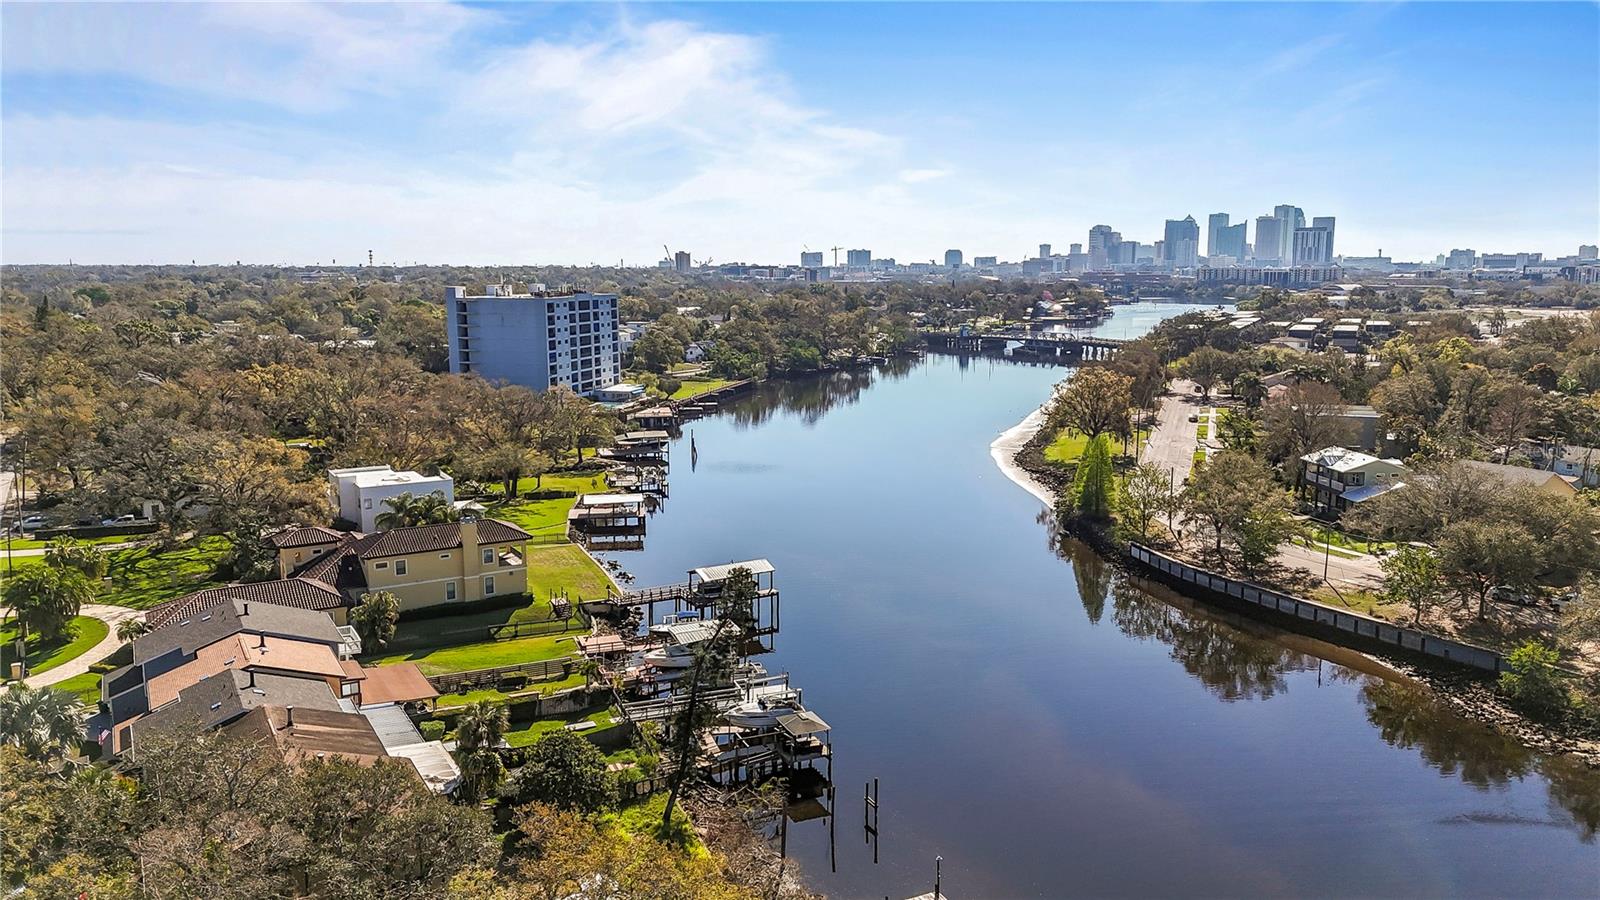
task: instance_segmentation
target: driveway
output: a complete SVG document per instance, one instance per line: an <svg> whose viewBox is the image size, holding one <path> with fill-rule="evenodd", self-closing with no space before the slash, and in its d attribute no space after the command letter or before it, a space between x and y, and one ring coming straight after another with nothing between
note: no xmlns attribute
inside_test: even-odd
<svg viewBox="0 0 1600 900"><path fill-rule="evenodd" d="M30 687L46 687L88 672L90 667L115 653L123 644L116 634L118 624L127 619L142 616L143 611L127 607L93 604L81 606L80 615L87 616L106 622L109 627L107 637L84 653L41 674L28 677L24 681Z"/></svg>

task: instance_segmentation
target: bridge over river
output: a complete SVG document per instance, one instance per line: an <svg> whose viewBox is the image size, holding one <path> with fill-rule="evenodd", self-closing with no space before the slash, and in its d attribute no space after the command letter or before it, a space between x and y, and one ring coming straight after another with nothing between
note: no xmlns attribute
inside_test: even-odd
<svg viewBox="0 0 1600 900"><path fill-rule="evenodd" d="M1036 331L1022 326L981 332L946 330L926 330L921 334L928 346L957 351L1003 353L1011 347L1013 356L1067 362L1089 362L1110 360L1129 340L1095 336L1063 331Z"/></svg>

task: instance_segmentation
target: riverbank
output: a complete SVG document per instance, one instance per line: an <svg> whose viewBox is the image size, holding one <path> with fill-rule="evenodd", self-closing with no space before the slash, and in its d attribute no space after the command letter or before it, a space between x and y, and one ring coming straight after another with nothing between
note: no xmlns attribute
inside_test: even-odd
<svg viewBox="0 0 1600 900"><path fill-rule="evenodd" d="M1600 768L1600 742L1593 735L1569 726L1555 726L1530 719L1509 706L1495 690L1493 676L1470 671L1454 666L1425 665L1412 658L1375 653L1362 646L1346 648L1400 671L1428 687L1439 700L1458 716L1493 727L1500 733L1539 753L1568 755L1593 768ZM991 443L991 453L1005 476L1052 508L1071 481L1064 468L1045 459L1044 450L1053 437L1043 429L1043 410L1031 414ZM1130 564L1124 553L1101 534L1079 536L1109 563L1128 570ZM1009 460L1001 460L1002 450L1013 448ZM1186 597L1205 602L1185 592Z"/></svg>

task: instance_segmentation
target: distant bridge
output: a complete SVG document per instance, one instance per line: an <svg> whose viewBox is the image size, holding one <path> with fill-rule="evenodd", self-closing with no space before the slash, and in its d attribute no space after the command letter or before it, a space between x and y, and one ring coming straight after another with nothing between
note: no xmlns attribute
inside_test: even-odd
<svg viewBox="0 0 1600 900"><path fill-rule="evenodd" d="M1130 340L1075 334L1070 332L1034 331L1020 326L991 331L966 333L944 330L923 332L922 336L929 346L958 351L1004 353L1010 344L1019 344L1012 352L1017 356L1066 362L1089 362L1110 360Z"/></svg>

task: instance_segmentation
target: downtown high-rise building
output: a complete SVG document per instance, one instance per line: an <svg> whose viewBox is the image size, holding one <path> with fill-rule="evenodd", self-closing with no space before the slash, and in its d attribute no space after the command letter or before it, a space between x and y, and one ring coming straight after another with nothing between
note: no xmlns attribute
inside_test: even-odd
<svg viewBox="0 0 1600 900"><path fill-rule="evenodd" d="M1230 221L1230 214L1225 213L1213 213L1208 216L1207 237L1205 253L1209 256L1223 255L1219 243L1219 237L1222 230L1228 228Z"/></svg>
<svg viewBox="0 0 1600 900"><path fill-rule="evenodd" d="M803 251L801 255L801 266L809 268L817 268L824 266L824 255L822 251Z"/></svg>
<svg viewBox="0 0 1600 900"><path fill-rule="evenodd" d="M1187 216L1182 220L1167 220L1165 224L1163 243L1163 260L1175 268L1195 267L1198 263L1200 234L1198 224L1192 216Z"/></svg>
<svg viewBox="0 0 1600 900"><path fill-rule="evenodd" d="M1256 238L1254 248L1254 258L1263 265L1275 265L1281 262L1283 222L1275 216L1266 215L1256 218Z"/></svg>
<svg viewBox="0 0 1600 900"><path fill-rule="evenodd" d="M847 266L854 268L866 268L870 266L871 262L871 252L867 249L849 249L847 252Z"/></svg>
<svg viewBox="0 0 1600 900"><path fill-rule="evenodd" d="M1089 230L1088 251L1087 257L1089 271L1101 271L1109 268L1111 264L1118 261L1115 255L1117 246L1122 242L1120 234L1107 225L1095 225Z"/></svg>
<svg viewBox="0 0 1600 900"><path fill-rule="evenodd" d="M1273 216L1280 221L1279 232L1279 241L1273 255L1282 265L1288 265L1293 260L1294 234L1296 229L1305 227L1305 217L1301 208L1290 205L1279 205L1274 208ZM1261 243L1259 233L1257 243L1259 254Z"/></svg>
<svg viewBox="0 0 1600 900"><path fill-rule="evenodd" d="M963 252L958 249L951 249L944 252L944 261L945 267L952 269L957 269L961 267L963 260Z"/></svg>
<svg viewBox="0 0 1600 900"><path fill-rule="evenodd" d="M1213 213L1208 218L1208 235L1205 254L1209 257L1227 257L1237 262L1244 258L1247 236L1246 232L1247 222L1241 222L1235 225L1230 225L1230 215L1226 213Z"/></svg>

